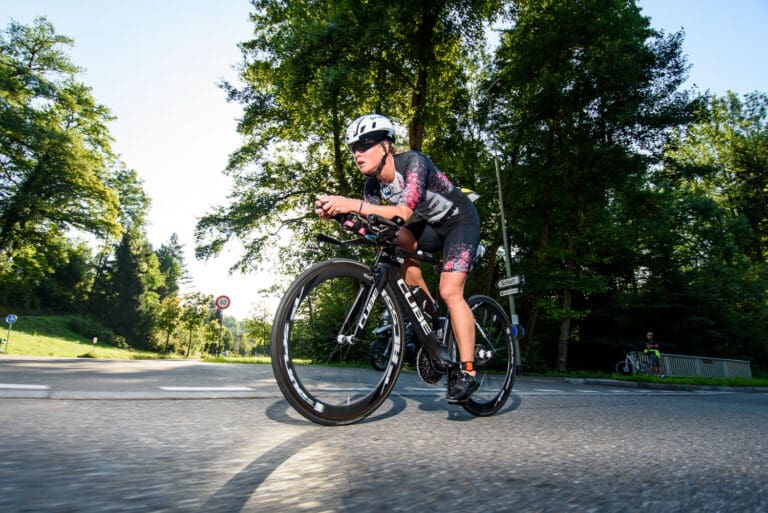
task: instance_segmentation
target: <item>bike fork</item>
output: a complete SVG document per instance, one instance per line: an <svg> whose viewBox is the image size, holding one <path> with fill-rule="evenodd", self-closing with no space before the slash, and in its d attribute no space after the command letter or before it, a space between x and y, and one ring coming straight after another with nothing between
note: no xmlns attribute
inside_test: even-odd
<svg viewBox="0 0 768 513"><path fill-rule="evenodd" d="M383 280L387 277L381 274L377 279L368 286L361 286L358 291L351 307L337 335L337 343L341 345L346 344L353 345L358 339L358 335L365 327L368 319L373 309L373 305L378 297L383 286Z"/></svg>

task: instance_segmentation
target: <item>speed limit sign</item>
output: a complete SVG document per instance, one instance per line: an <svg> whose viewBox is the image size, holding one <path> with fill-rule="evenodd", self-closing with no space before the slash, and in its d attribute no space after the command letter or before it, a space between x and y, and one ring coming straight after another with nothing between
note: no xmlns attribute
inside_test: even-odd
<svg viewBox="0 0 768 513"><path fill-rule="evenodd" d="M222 310L227 308L230 306L231 302L229 297L225 295L221 295L215 299L215 305L217 309Z"/></svg>

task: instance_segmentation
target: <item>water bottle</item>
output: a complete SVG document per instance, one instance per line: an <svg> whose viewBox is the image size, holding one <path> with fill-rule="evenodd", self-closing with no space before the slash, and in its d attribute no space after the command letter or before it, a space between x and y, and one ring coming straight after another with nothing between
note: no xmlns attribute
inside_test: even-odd
<svg viewBox="0 0 768 513"><path fill-rule="evenodd" d="M436 338L441 344L445 345L444 341L446 335L445 330L447 323L447 317L443 316L439 316L438 320L436 332Z"/></svg>
<svg viewBox="0 0 768 513"><path fill-rule="evenodd" d="M417 286L412 288L412 293L419 307L422 311L427 321L431 326L435 327L434 323L436 319L437 309L435 304L431 300L427 294L421 287Z"/></svg>

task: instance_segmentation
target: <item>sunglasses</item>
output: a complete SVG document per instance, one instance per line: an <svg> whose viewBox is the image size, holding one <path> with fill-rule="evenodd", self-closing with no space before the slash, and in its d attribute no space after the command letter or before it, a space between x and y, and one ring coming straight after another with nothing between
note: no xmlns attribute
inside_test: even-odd
<svg viewBox="0 0 768 513"><path fill-rule="evenodd" d="M351 145L351 149L352 153L360 152L362 153L366 152L376 145L381 141L377 140L369 139L364 139L356 142Z"/></svg>

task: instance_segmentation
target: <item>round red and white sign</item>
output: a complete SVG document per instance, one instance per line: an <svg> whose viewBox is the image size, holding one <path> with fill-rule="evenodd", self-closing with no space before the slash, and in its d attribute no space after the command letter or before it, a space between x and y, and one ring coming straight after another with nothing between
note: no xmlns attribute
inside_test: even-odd
<svg viewBox="0 0 768 513"><path fill-rule="evenodd" d="M230 306L231 302L229 297L225 295L221 295L215 299L215 304L216 308L222 310L227 308Z"/></svg>

